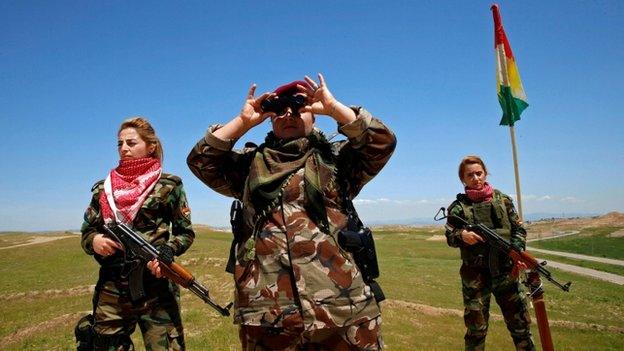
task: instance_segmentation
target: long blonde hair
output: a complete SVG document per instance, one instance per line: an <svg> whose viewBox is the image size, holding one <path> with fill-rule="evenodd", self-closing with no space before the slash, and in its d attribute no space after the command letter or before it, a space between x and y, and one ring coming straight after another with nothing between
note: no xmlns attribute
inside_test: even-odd
<svg viewBox="0 0 624 351"><path fill-rule="evenodd" d="M164 155L162 144L160 140L156 134L154 129L148 120L142 117L137 116L124 120L120 126L118 132L118 136L122 130L129 128L134 128L142 139L149 145L154 145L155 147L154 151L150 156L158 159L162 162Z"/></svg>

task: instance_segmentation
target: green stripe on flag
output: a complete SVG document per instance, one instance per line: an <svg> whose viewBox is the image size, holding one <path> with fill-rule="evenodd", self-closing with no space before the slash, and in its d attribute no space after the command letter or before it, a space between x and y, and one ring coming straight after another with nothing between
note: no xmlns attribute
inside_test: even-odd
<svg viewBox="0 0 624 351"><path fill-rule="evenodd" d="M513 126L516 121L520 120L520 115L525 108L528 107L528 103L520 99L513 96L512 92L510 87L506 86L501 86L498 95L498 99L503 111L503 115L500 122L500 125L506 125Z"/></svg>

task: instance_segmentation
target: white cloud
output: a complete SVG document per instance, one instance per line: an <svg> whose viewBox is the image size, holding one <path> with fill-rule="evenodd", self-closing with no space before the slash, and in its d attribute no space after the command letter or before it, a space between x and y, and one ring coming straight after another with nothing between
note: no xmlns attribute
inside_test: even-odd
<svg viewBox="0 0 624 351"><path fill-rule="evenodd" d="M441 198L437 199L430 199L408 200L401 200L384 198L372 199L362 199L358 198L353 201L355 204L364 206L369 205L377 205L381 204L396 205L404 205L408 206L413 205L429 205L433 204L435 205L444 204L448 204L454 200Z"/></svg>
<svg viewBox="0 0 624 351"><path fill-rule="evenodd" d="M377 204L376 200L366 199L356 199L352 202L354 202L354 204L363 205Z"/></svg>
<svg viewBox="0 0 624 351"><path fill-rule="evenodd" d="M580 203L584 202L584 200L576 198L577 197L568 196L560 199L561 202L566 203Z"/></svg>
<svg viewBox="0 0 624 351"><path fill-rule="evenodd" d="M551 202L568 203L566 204L575 203L580 203L584 202L584 200L571 196L564 196L560 197L552 195L548 195L522 194L522 200L528 202ZM509 195L515 199L517 199L515 194L511 194Z"/></svg>

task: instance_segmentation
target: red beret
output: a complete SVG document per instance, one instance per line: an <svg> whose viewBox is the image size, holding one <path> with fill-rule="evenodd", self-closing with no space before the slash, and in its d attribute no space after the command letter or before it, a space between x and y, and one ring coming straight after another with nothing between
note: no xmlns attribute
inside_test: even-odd
<svg viewBox="0 0 624 351"><path fill-rule="evenodd" d="M274 90L274 94L279 95L291 94L293 93L300 92L304 92L304 91L298 88L297 85L302 85L300 86L311 88L309 84L305 81L303 81L297 80L299 81L294 81L284 85L280 86Z"/></svg>

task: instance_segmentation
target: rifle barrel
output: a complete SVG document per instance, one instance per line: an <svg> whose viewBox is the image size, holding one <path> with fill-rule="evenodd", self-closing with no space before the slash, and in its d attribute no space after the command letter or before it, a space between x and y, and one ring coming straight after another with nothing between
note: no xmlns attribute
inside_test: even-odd
<svg viewBox="0 0 624 351"><path fill-rule="evenodd" d="M209 290L200 283L195 280L193 280L188 289L199 297L206 303L218 311L221 315L226 316L230 315L229 309L232 305L231 303L224 308L213 302L209 295Z"/></svg>

